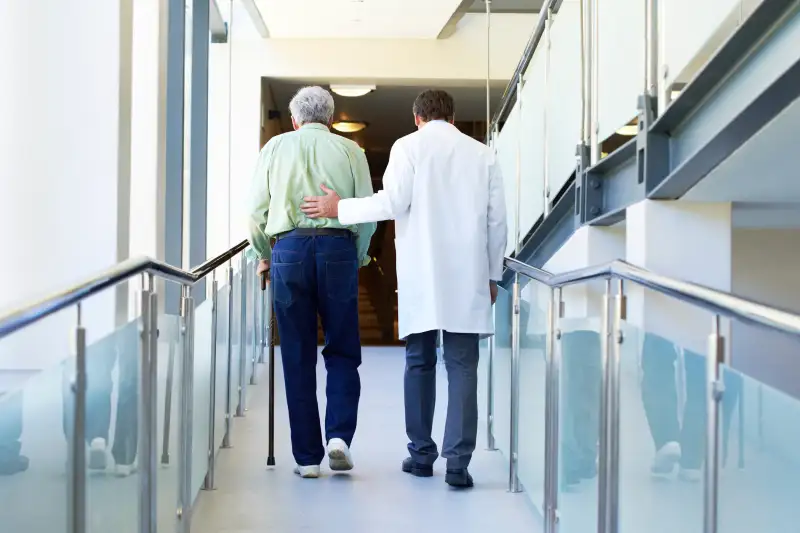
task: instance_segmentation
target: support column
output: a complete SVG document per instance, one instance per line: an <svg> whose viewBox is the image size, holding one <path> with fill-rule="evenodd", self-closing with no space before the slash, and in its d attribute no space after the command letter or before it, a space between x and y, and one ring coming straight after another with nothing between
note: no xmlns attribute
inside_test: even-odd
<svg viewBox="0 0 800 533"><path fill-rule="evenodd" d="M701 203L682 201L661 201L645 200L627 208L626 256L628 262L659 274L725 291L731 291L731 266L732 240L730 203ZM643 331L656 334L697 353L705 354L711 314L690 304L629 284L629 320ZM723 334L727 334L728 326L724 323Z"/></svg>

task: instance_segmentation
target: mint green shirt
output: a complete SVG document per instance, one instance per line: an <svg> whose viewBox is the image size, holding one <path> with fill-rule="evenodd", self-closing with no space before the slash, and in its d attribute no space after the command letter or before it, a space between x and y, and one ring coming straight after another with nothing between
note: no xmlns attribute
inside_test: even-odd
<svg viewBox="0 0 800 533"><path fill-rule="evenodd" d="M366 156L355 142L330 132L323 124L305 124L298 130L273 137L261 151L253 178L249 200L249 240L259 257L268 260L271 256L270 238L296 228L325 228L348 229L357 235L357 253L362 266L369 263L368 249L377 224L369 223L343 227L336 219L309 219L300 209L305 196L315 196L324 194L319 187L323 184L336 191L341 198L358 198L372 196L374 192Z"/></svg>

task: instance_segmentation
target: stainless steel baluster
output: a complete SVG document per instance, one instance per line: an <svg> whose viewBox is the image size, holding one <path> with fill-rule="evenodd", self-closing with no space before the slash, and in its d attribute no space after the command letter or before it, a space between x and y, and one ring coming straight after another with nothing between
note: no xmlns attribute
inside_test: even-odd
<svg viewBox="0 0 800 533"><path fill-rule="evenodd" d="M87 512L86 483L87 470L86 459L86 385L87 381L86 360L86 331L82 324L82 312L81 303L77 304L77 325L74 333L75 365L75 374L71 386L71 392L73 396L73 425L70 432L68 474L69 478L68 491L68 533L85 533L87 529L86 516Z"/></svg>
<svg viewBox="0 0 800 533"><path fill-rule="evenodd" d="M508 491L514 493L521 491L518 472L519 420L519 383L520 361L520 297L519 274L515 274L515 278L513 286L512 315L511 377L510 406L510 438Z"/></svg>
<svg viewBox="0 0 800 533"><path fill-rule="evenodd" d="M719 493L720 443L719 419L722 399L724 394L724 385L721 372L722 366L725 362L725 352L724 337L721 331L721 321L719 315L714 315L712 322L712 332L709 337L707 356L707 412L705 477L704 512L704 533L716 533L718 529L718 499Z"/></svg>
<svg viewBox="0 0 800 533"><path fill-rule="evenodd" d="M597 527L598 533L611 533L608 528L608 505L609 465L610 450L609 441L609 422L608 418L610 381L609 376L609 354L611 330L611 279L605 282L605 293L603 298L601 336L601 382L599 444L598 475L598 494Z"/></svg>
<svg viewBox="0 0 800 533"><path fill-rule="evenodd" d="M218 314L218 282L216 279L216 272L212 272L212 290L211 303L212 307L211 334L211 364L208 419L209 429L209 437L207 445L207 472L205 477L203 486L204 490L214 490L215 486L215 462L216 464L215 427L216 391L217 370Z"/></svg>
<svg viewBox="0 0 800 533"><path fill-rule="evenodd" d="M493 330L495 334L488 339L487 385L487 450L492 451L497 450L494 434L494 390L493 367L493 363L495 347L496 332L496 305L492 312Z"/></svg>
<svg viewBox="0 0 800 533"><path fill-rule="evenodd" d="M143 533L155 533L157 529L157 482L158 470L157 435L158 330L158 304L154 277L149 273L146 277L148 284L148 290L143 292L142 310L147 309L147 313L142 313L142 322L145 327L142 337L143 356L141 361L139 401L140 409L139 454L142 459L139 473L140 503L139 531ZM145 306L145 300L149 300L149 305ZM145 346L147 345L145 358Z"/></svg>
<svg viewBox="0 0 800 533"><path fill-rule="evenodd" d="M562 288L552 288L548 313L546 355L545 458L545 499L543 507L545 511L545 533L553 533L557 532L558 516L558 488L559 434L560 400L560 379L561 339L560 320L563 316Z"/></svg>
<svg viewBox="0 0 800 533"><path fill-rule="evenodd" d="M194 302L190 286L184 286L181 303L181 312L182 322L181 333L183 337L183 354L181 372L180 399L181 415L179 437L180 448L179 475L179 495L177 512L179 533L191 533L191 514L193 501L191 471L192 466L193 404L194 354Z"/></svg>
<svg viewBox="0 0 800 533"><path fill-rule="evenodd" d="M231 437L233 417L232 399L233 393L233 372L232 368L233 356L233 337L234 333L233 322L234 310L233 306L234 284L234 274L232 261L229 261L227 269L228 288L229 286L227 305L227 368L225 408L225 433L223 439L222 448L231 448Z"/></svg>
<svg viewBox="0 0 800 533"><path fill-rule="evenodd" d="M256 278L255 265L250 265L250 274L253 278L251 294L252 298L253 321L252 334L253 349L250 362L251 368L250 385L257 385L257 372L258 354L262 352L259 337L260 306L258 306L260 289Z"/></svg>
<svg viewBox="0 0 800 533"><path fill-rule="evenodd" d="M246 377L247 323L247 263L245 254L241 253L240 288L241 302L240 309L240 340L239 363L238 390L238 401L236 411L236 417L243 417L245 412Z"/></svg>

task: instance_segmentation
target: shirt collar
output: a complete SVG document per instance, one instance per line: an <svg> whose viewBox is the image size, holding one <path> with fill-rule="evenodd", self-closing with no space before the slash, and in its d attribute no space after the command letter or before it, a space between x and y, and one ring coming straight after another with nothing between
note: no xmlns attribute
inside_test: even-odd
<svg viewBox="0 0 800 533"><path fill-rule="evenodd" d="M307 129L320 130L329 131L328 127L326 125L318 123L309 123L301 126L301 129Z"/></svg>

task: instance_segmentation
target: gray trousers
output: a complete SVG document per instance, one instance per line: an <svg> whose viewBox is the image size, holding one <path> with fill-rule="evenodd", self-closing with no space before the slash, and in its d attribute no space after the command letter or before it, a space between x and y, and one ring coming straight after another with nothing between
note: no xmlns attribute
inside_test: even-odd
<svg viewBox="0 0 800 533"><path fill-rule="evenodd" d="M448 404L442 456L447 459L447 469L462 469L468 466L475 448L478 422L477 382L479 350L479 334L464 334L443 332L445 366L448 374ZM404 386L406 430L409 440L408 449L413 460L419 464L432 465L439 456L436 443L431 439L436 397L437 330L422 333L409 335L406 341L406 364Z"/></svg>

